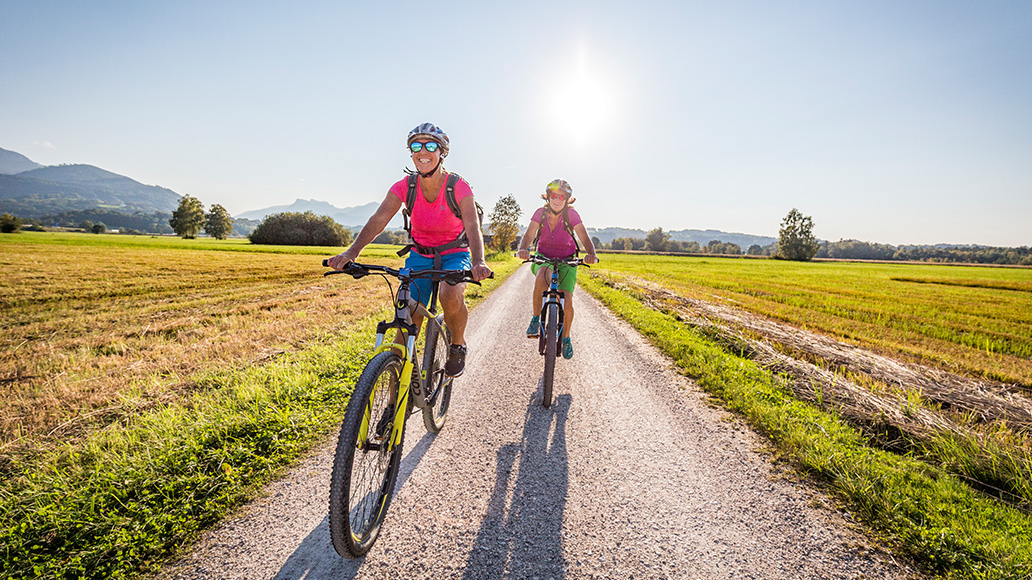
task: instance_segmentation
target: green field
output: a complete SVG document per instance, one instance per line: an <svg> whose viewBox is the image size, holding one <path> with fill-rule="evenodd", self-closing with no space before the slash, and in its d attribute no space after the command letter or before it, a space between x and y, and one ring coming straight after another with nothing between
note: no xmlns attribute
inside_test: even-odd
<svg viewBox="0 0 1032 580"><path fill-rule="evenodd" d="M124 578L144 575L270 480L335 426L368 350L373 325L390 303L386 284L375 278L323 277L320 261L340 248L261 247L241 241L79 234L25 233L0 236L1 383L0 421L0 578ZM954 425L948 433L910 432L901 423L890 453L879 449L885 434L830 403L831 393L799 397L784 376L752 361L742 344L693 325L649 292L652 287L753 313L883 353L984 381L1002 380L1017 394L1032 385L1032 270L896 264L816 263L606 254L582 284L661 347L704 388L773 439L781 455L821 479L878 536L938 576L954 578L1013 578L1030 564L1032 476L1027 429L986 412L978 416L947 408L922 393L873 380L860 383L873 397L901 408L905 420L934 415ZM498 278L468 292L474 303L520 265L516 260L499 255L490 263ZM362 256L368 262L400 264L393 246L371 246Z"/></svg>
<svg viewBox="0 0 1032 580"><path fill-rule="evenodd" d="M933 365L953 372L1032 387L1032 268L973 267L914 264L824 262L797 262L608 254L598 269L643 277L686 296L716 301L908 360Z"/></svg>

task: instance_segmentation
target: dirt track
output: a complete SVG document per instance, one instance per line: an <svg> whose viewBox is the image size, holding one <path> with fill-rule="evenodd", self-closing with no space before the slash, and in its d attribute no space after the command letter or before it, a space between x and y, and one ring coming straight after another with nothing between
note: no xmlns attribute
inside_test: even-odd
<svg viewBox="0 0 1032 580"><path fill-rule="evenodd" d="M581 290L574 329L575 359L557 362L555 400L551 410L540 407L541 358L523 333L529 318L530 269L523 267L472 314L468 336L470 351L466 374L457 381L447 427L436 438L426 434L418 415L409 422L401 478L381 537L365 560L342 560L330 545L326 513L333 440L325 443L286 477L269 487L268 494L207 535L191 555L167 569L164 578L272 578L282 579L487 578L763 578L908 578L913 573L870 545L820 494L781 475L760 450L765 442L728 414L712 407L690 382L670 370L670 362Z"/></svg>

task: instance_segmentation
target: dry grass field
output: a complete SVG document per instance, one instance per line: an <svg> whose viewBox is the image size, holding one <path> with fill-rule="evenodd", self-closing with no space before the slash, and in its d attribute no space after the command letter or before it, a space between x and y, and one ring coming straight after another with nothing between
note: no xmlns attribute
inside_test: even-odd
<svg viewBox="0 0 1032 580"><path fill-rule="evenodd" d="M25 234L0 237L0 310L4 312L0 335L0 379L5 395L0 401L0 456L12 457L53 440L66 441L154 405L171 402L195 387L189 376L207 367L238 367L254 364L287 350L297 349L320 334L344 326L390 304L385 284L322 278L321 258L337 251L331 248L305 248L303 253L274 253L265 248L228 243L212 246L207 241L76 234ZM371 248L363 256L381 263L401 263L391 248ZM199 251L195 248L230 249L235 251Z"/></svg>

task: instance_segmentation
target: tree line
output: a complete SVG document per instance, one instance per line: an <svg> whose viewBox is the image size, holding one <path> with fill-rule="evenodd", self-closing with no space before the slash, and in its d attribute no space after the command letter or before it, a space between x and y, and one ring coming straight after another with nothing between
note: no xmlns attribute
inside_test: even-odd
<svg viewBox="0 0 1032 580"><path fill-rule="evenodd" d="M969 245L965 246L908 246L902 245L896 246L853 240L841 240L837 242L823 242L815 257L821 258L867 260L906 261L915 261L941 263L961 263L1007 265L1032 265L1032 247L1025 246L1014 248Z"/></svg>
<svg viewBox="0 0 1032 580"><path fill-rule="evenodd" d="M677 241L661 228L654 228L643 238L620 237L604 244L596 237L591 238L596 248L618 251L641 251L663 253L766 256L777 259L805 261L813 258L1011 265L1032 265L1032 248L1026 246L1015 248L970 245L966 246L895 246L855 240L820 242L813 236L813 219L793 208L782 221L778 240L766 246L752 245L744 252L738 244L713 240L704 245L694 241ZM252 243L265 244L342 246L352 243L353 234L328 216L319 216L311 212L287 212L268 216L259 223L252 220L234 220L220 204L214 204L206 213L199 199L186 195L170 217L160 212L127 214L101 209L71 211L38 219L22 219L6 214L0 217L0 231L11 232L20 229L42 229L43 225L52 224L101 233L114 226L124 233L173 233L185 237L194 237L201 231L222 240L227 234L246 235ZM490 215L485 240L487 248L500 252L511 251L519 235L521 208L512 194L499 198ZM402 245L409 242L408 232L387 230L376 236L374 243Z"/></svg>

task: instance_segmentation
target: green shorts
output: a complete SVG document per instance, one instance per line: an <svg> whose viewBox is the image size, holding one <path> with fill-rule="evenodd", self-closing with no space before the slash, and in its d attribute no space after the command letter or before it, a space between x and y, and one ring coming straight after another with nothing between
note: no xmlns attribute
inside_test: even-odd
<svg viewBox="0 0 1032 580"><path fill-rule="evenodd" d="M565 292L572 293L576 285L577 277L577 268L562 263L559 267L559 288ZM532 273L536 275L541 268L546 267L546 265L536 264L531 264Z"/></svg>

